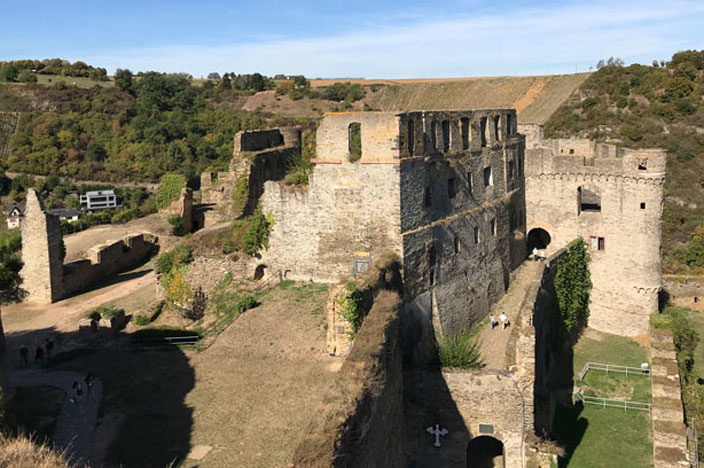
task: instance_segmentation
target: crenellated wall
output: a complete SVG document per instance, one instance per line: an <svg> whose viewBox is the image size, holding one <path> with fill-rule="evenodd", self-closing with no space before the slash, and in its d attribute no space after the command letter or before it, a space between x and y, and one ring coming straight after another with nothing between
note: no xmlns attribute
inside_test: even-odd
<svg viewBox="0 0 704 468"><path fill-rule="evenodd" d="M631 150L585 140L571 139L567 140L547 140L526 151L526 190L527 224L530 242L532 229L542 229L550 235L550 243L545 251L549 254L565 246L576 237L582 236L590 247L590 270L594 286L591 305L590 326L602 331L632 336L648 332L648 316L657 310L658 292L661 287L660 259L662 214L666 156L664 150ZM580 205L580 195L585 203Z"/></svg>

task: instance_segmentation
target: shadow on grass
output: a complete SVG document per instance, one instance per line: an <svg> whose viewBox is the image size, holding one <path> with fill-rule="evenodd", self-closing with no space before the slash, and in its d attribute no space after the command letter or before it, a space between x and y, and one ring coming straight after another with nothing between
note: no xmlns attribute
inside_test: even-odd
<svg viewBox="0 0 704 468"><path fill-rule="evenodd" d="M20 378L26 370L20 368L20 345L29 347L30 370L50 376L52 371L70 371L86 374L91 370L103 385L103 398L100 404L98 424L93 436L93 447L103 446L105 453L96 453L105 466L119 466L142 467L178 465L184 460L190 449L190 436L193 423L192 410L183 402L195 383L195 374L188 358L178 346L163 346L156 350L134 347L120 334L98 332L85 335L77 332L61 333L52 328L6 334L7 347L6 370ZM44 344L47 337L55 343L52 359L44 364L33 365L35 348ZM47 416L45 409L35 407L31 414L24 415L19 411L17 420L35 421ZM33 396L17 391L18 404ZM173 335L173 330L157 330L152 336ZM71 393L70 389L60 388L64 394ZM63 404L67 401L64 395Z"/></svg>
<svg viewBox="0 0 704 468"><path fill-rule="evenodd" d="M587 419L580 416L584 409L582 404L579 402L571 407L568 407L558 404L555 410L555 414L553 424L553 438L564 450L564 454L558 459L558 467L563 468L568 466L574 452L581 442L588 427L589 423Z"/></svg>

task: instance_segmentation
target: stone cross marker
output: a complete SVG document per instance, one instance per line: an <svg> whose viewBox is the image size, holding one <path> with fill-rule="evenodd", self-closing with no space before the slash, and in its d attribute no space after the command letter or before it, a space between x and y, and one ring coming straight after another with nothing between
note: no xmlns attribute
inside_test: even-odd
<svg viewBox="0 0 704 468"><path fill-rule="evenodd" d="M431 426L426 429L427 432L435 436L435 440L434 445L436 447L441 447L440 440L440 436L444 436L448 434L448 432L445 428L441 429L440 430L439 424L436 424L434 429L432 426Z"/></svg>

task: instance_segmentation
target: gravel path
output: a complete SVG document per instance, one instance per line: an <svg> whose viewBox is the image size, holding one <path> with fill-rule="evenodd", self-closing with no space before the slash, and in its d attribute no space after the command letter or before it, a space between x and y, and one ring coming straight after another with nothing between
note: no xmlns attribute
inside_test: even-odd
<svg viewBox="0 0 704 468"><path fill-rule="evenodd" d="M499 323L493 330L488 324L483 327L479 335L479 340L481 344L481 354L488 369L506 369L506 349L511 332L511 328L503 329L500 323L499 318L502 313L506 314L512 326L518 326L517 315L530 285L537 271L544 266L542 262L525 261L516 272L515 278L506 294L493 306L490 312Z"/></svg>
<svg viewBox="0 0 704 468"><path fill-rule="evenodd" d="M90 396L86 393L87 389L84 381L85 375L74 372L64 371L52 371L29 370L13 372L10 377L11 384L15 386L34 386L45 385L57 387L64 391L66 396L59 414L53 439L55 446L62 449L67 448L73 466L83 466L90 463L91 446L98 416L99 403L102 397L102 383L96 379ZM75 403L69 401L73 394L72 383L77 380L83 389L82 398Z"/></svg>

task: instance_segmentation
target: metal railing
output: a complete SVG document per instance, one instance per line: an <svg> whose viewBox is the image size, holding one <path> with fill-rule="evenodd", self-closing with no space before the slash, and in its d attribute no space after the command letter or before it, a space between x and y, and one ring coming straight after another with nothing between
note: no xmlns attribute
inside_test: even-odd
<svg viewBox="0 0 704 468"><path fill-rule="evenodd" d="M579 374L579 379L582 380L589 370L594 370L603 371L607 373L613 372L618 373L623 373L627 375L650 375L650 368L644 368L624 366L587 362L582 370Z"/></svg>
<svg viewBox="0 0 704 468"><path fill-rule="evenodd" d="M646 402L642 402L627 400L620 400L589 396L584 395L580 392L576 391L575 395L584 405L588 404L600 406L604 408L611 407L627 410L635 410L651 412L651 404Z"/></svg>
<svg viewBox="0 0 704 468"><path fill-rule="evenodd" d="M188 335L186 336L180 336L145 338L138 338L133 340L133 344L145 347L174 346L183 345L195 345L202 337L198 335Z"/></svg>

